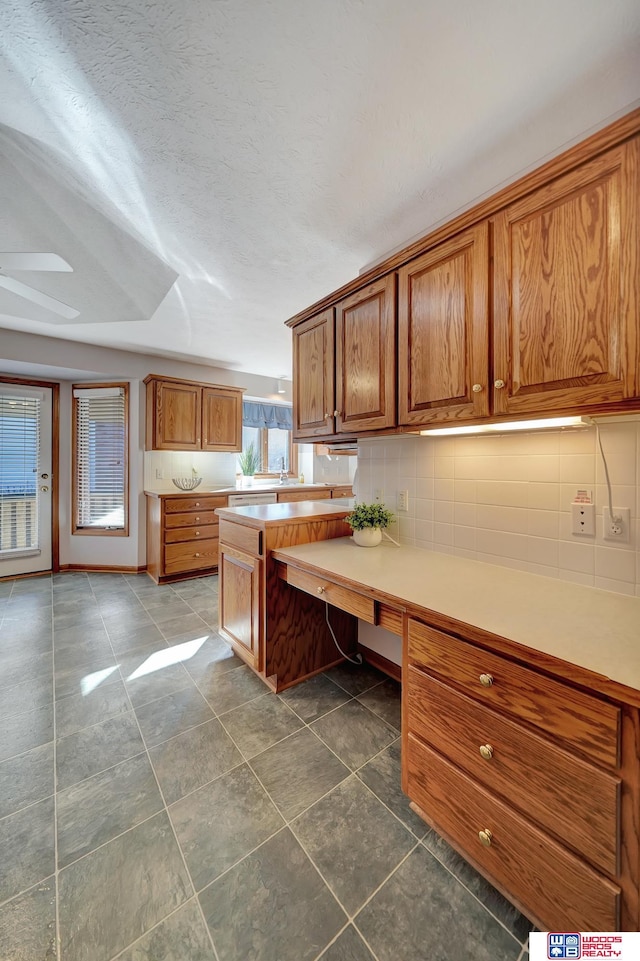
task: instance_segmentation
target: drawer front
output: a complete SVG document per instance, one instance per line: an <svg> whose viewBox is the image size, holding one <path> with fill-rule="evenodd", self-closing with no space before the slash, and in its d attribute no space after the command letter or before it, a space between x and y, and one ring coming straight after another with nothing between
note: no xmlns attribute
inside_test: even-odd
<svg viewBox="0 0 640 961"><path fill-rule="evenodd" d="M208 539L218 539L218 524L193 527L183 527L165 530L165 534L164 538L165 544L170 544L189 541L202 541Z"/></svg>
<svg viewBox="0 0 640 961"><path fill-rule="evenodd" d="M531 670L411 619L409 625L408 658L447 680L452 680L473 697L485 704L506 712L562 739L588 756L610 767L617 767L620 718L620 710L612 705ZM489 686L483 686L481 677L492 680Z"/></svg>
<svg viewBox="0 0 640 961"><path fill-rule="evenodd" d="M220 540L225 544L236 548L243 551L247 551L255 556L261 556L262 552L262 531L223 519L220 519Z"/></svg>
<svg viewBox="0 0 640 961"><path fill-rule="evenodd" d="M428 676L414 667L408 667L408 728L492 791L504 797L528 816L560 838L598 868L612 875L618 874L618 821L620 780L556 746L550 742ZM493 756L486 758L488 746ZM485 749L485 757L480 752L481 746Z"/></svg>
<svg viewBox="0 0 640 961"><path fill-rule="evenodd" d="M165 528L170 529L182 527L190 527L196 525L209 525L218 523L218 518L214 510L198 510L194 512L167 513L165 516L164 522Z"/></svg>
<svg viewBox="0 0 640 961"><path fill-rule="evenodd" d="M317 575L288 566L286 580L291 585L317 597L321 600L326 602L372 624L375 623L374 601L347 588L335 584Z"/></svg>
<svg viewBox="0 0 640 961"><path fill-rule="evenodd" d="M165 547L165 573L170 574L202 569L217 566L218 562L218 539L206 539L198 543L188 542L169 545Z"/></svg>
<svg viewBox="0 0 640 961"><path fill-rule="evenodd" d="M227 504L227 498L221 496L202 495L198 496L171 498L164 499L164 506L165 514L172 514L184 512L203 510L214 510L219 507L225 507Z"/></svg>
<svg viewBox="0 0 640 961"><path fill-rule="evenodd" d="M430 821L498 885L515 899L550 931L570 930L619 931L620 889L476 783L435 752L410 735L408 739L407 756L409 795L419 806ZM491 832L491 846L485 847L479 839L480 831Z"/></svg>
<svg viewBox="0 0 640 961"><path fill-rule="evenodd" d="M336 498L353 497L353 490L351 486L346 487L333 488L331 494L332 498Z"/></svg>
<svg viewBox="0 0 640 961"><path fill-rule="evenodd" d="M317 489L308 491L301 490L285 491L278 491L277 494L278 503L306 501L310 500L331 499L331 490L327 489Z"/></svg>

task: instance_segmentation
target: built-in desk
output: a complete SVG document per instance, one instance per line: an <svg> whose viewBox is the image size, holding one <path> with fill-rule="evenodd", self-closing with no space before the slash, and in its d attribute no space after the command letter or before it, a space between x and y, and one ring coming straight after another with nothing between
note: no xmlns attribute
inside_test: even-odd
<svg viewBox="0 0 640 961"><path fill-rule="evenodd" d="M402 778L414 809L517 906L544 930L638 930L640 919L640 600L453 556L384 544L377 549L359 549L349 537L273 550L279 579L302 594L326 598L335 608L378 624L384 610L401 614L403 642Z"/></svg>

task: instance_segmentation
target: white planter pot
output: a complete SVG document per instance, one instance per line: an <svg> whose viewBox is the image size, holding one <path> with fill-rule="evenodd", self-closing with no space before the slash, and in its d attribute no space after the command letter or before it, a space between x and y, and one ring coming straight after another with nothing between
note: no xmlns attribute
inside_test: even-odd
<svg viewBox="0 0 640 961"><path fill-rule="evenodd" d="M241 483L242 488L248 488L253 487L254 481L254 475L242 475L242 485Z"/></svg>
<svg viewBox="0 0 640 961"><path fill-rule="evenodd" d="M379 528L365 528L361 530L353 530L353 537L354 541L358 546L367 547L373 547L379 545L382 540L382 530Z"/></svg>

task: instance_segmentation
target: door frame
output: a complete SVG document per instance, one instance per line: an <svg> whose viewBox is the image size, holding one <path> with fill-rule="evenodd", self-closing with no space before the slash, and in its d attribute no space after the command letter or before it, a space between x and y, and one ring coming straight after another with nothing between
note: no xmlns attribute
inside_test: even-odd
<svg viewBox="0 0 640 961"><path fill-rule="evenodd" d="M52 389L52 417L51 458L52 470L51 493L51 573L58 573L60 569L59 560L59 462L60 432L60 382L33 379L0 374L0 384L13 384L28 387L38 387ZM38 576L35 574L28 574L21 577Z"/></svg>

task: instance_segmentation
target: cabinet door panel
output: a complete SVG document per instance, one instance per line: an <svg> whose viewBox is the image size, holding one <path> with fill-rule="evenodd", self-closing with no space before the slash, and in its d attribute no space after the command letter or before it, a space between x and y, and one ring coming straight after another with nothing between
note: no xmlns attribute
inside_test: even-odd
<svg viewBox="0 0 640 961"><path fill-rule="evenodd" d="M156 399L156 414L155 449L199 450L201 442L201 386L159 382L157 386Z"/></svg>
<svg viewBox="0 0 640 961"><path fill-rule="evenodd" d="M400 424L417 426L488 415L488 367L489 362L488 335L488 287L489 277L488 224L483 223L411 262L399 271L398 342L398 399Z"/></svg>
<svg viewBox="0 0 640 961"><path fill-rule="evenodd" d="M637 205L625 200L635 195L638 164L636 142L613 150L503 210L495 219L495 377L507 385L494 391L495 413L522 413L620 402L636 393L636 337Z"/></svg>
<svg viewBox="0 0 640 961"><path fill-rule="evenodd" d="M229 451L242 451L242 395L236 391L225 391L218 388L204 388L202 397L203 423L202 450Z"/></svg>
<svg viewBox="0 0 640 961"><path fill-rule="evenodd" d="M395 275L389 275L340 302L336 308L336 431L349 433L395 426Z"/></svg>
<svg viewBox="0 0 640 961"><path fill-rule="evenodd" d="M261 629L262 561L243 552L221 545L219 567L223 589L219 601L220 630L230 641L235 652L248 663L257 670L262 670L260 651Z"/></svg>
<svg viewBox="0 0 640 961"><path fill-rule="evenodd" d="M295 438L329 435L334 432L334 324L333 307L295 327L293 334L294 433Z"/></svg>

